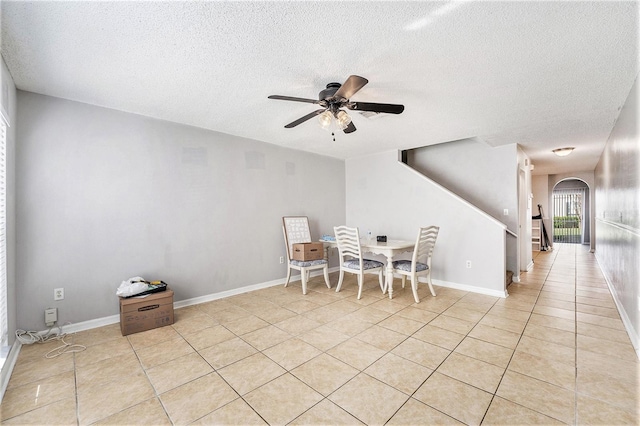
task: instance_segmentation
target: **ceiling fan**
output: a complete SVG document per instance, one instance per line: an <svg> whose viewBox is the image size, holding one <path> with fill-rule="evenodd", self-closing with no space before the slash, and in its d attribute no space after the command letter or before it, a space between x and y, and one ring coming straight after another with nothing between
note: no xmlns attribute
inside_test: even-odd
<svg viewBox="0 0 640 426"><path fill-rule="evenodd" d="M284 126L286 128L292 128L318 115L321 125L326 128L330 126L334 118L344 133L351 133L357 130L349 116L342 108L358 111L367 111L377 113L385 113L398 114L402 113L404 109L404 105L392 104L372 103L349 101L352 96L368 83L368 80L360 76L350 75L344 84L334 82L327 84L325 89L319 92L318 100L313 99L276 95L267 96L270 99L283 100L316 104L320 105L322 108L312 112Z"/></svg>

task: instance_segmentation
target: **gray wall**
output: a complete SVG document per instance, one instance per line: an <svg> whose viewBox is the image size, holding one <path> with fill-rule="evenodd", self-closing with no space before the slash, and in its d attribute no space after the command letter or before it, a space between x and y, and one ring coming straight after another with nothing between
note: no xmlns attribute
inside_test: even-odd
<svg viewBox="0 0 640 426"><path fill-rule="evenodd" d="M516 144L498 147L491 147L484 143L475 139L465 139L457 141L429 146L412 150L408 159L409 165L439 184L468 201L507 226L510 231L519 234L518 223L518 153ZM507 268L513 272L519 272L517 268L517 240L509 236L507 240ZM505 217L504 209L510 213Z"/></svg>
<svg viewBox="0 0 640 426"><path fill-rule="evenodd" d="M215 132L75 102L18 91L17 208L18 220L17 279L18 328L40 330L44 328L43 311L46 307L58 307L60 324L75 323L118 314L115 290L122 280L138 275L148 279L162 279L173 287L178 301L284 278L287 266L279 264L279 257L285 255L280 218L285 215L308 215L314 239L345 220L345 166L343 161ZM65 301L53 302L53 288L65 287Z"/></svg>
<svg viewBox="0 0 640 426"><path fill-rule="evenodd" d="M595 215L596 219L596 256L600 265L612 288L613 295L621 311L621 315L637 351L640 346L640 320L638 299L640 295L640 138L638 130L638 101L640 90L637 79L622 110L595 170L596 191L595 195L596 203Z"/></svg>
<svg viewBox="0 0 640 426"><path fill-rule="evenodd" d="M440 227L432 264L434 284L502 297L506 297L505 280L505 226L501 223L464 200L398 160L398 151L389 151L347 159L346 164L347 208L347 225L359 227L363 233L370 229L374 235L387 235L389 239L414 241L419 227L435 225ZM471 261L472 267L466 268L466 261ZM410 253L403 256L410 258Z"/></svg>
<svg viewBox="0 0 640 426"><path fill-rule="evenodd" d="M491 147L474 139L467 139L458 141L428 146L413 150L408 164L428 177L468 201L506 225L508 229L516 233L518 232L517 201L517 148L515 144L498 147ZM509 216L502 215L504 208L509 210Z"/></svg>

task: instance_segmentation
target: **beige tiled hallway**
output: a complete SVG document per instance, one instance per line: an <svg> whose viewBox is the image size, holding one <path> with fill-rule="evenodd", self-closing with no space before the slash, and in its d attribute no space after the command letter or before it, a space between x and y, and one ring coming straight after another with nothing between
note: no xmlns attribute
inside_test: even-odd
<svg viewBox="0 0 640 426"><path fill-rule="evenodd" d="M580 245L557 245L555 251L536 253L534 270L525 275L522 283L509 286L510 297L503 299L436 287L438 296L433 299L421 285L421 303L414 305L410 288L402 290L397 279L393 302L381 294L375 278L369 280L361 301L356 300L356 281L350 277L339 294L325 287L322 278L311 279L309 295L302 296L299 281L286 288L280 286L177 310L174 325L122 338L118 324L75 334L67 339L87 346L86 351L45 360L42 356L59 342L23 347L0 409L2 424L222 424L237 425L282 424L302 425L379 424L401 425L450 424L638 424L638 360L593 255Z"/></svg>

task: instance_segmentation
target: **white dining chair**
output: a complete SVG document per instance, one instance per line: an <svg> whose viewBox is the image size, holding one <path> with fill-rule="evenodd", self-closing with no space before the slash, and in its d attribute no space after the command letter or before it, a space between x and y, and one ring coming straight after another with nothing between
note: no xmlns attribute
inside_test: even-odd
<svg viewBox="0 0 640 426"><path fill-rule="evenodd" d="M291 271L294 270L300 271L302 288L303 295L307 295L307 283L310 277L311 271L323 269L324 281L328 288L331 288L328 272L328 260L324 259L305 261L293 260L293 244L312 242L307 216L289 216L283 218L283 233L285 242L287 258L287 272L286 281L284 287L288 286L291 276Z"/></svg>
<svg viewBox="0 0 640 426"><path fill-rule="evenodd" d="M420 228L411 260L400 260L392 262L393 268L393 272L402 275L402 287L405 288L406 277L410 276L413 295L416 303L420 303L417 291L418 279L421 276L426 276L428 285L431 293L435 298L436 294L432 286L431 275L431 260L435 244L439 231L439 226L430 226Z"/></svg>
<svg viewBox="0 0 640 426"><path fill-rule="evenodd" d="M339 253L340 263L340 272L338 284L335 292L339 292L341 288L345 272L358 275L358 299L361 298L365 273L376 273L379 277L380 287L384 294L385 289L383 279L384 263L377 261L363 258L360 243L360 238L358 228L352 228L344 226L334 227L334 231Z"/></svg>

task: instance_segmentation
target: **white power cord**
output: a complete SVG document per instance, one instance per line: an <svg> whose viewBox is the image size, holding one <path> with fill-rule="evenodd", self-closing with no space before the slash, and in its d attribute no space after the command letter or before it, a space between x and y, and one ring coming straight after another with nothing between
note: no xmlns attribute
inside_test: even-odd
<svg viewBox="0 0 640 426"><path fill-rule="evenodd" d="M62 341L63 345L55 348L45 354L44 357L50 359L65 353L71 353L84 351L87 347L77 344L69 344L63 338L67 335L62 332L62 326L55 327L50 327L48 331L44 334L32 331L16 330L16 339L22 344L27 345L37 343L45 343L54 340ZM59 332L53 332L53 328L57 328Z"/></svg>

